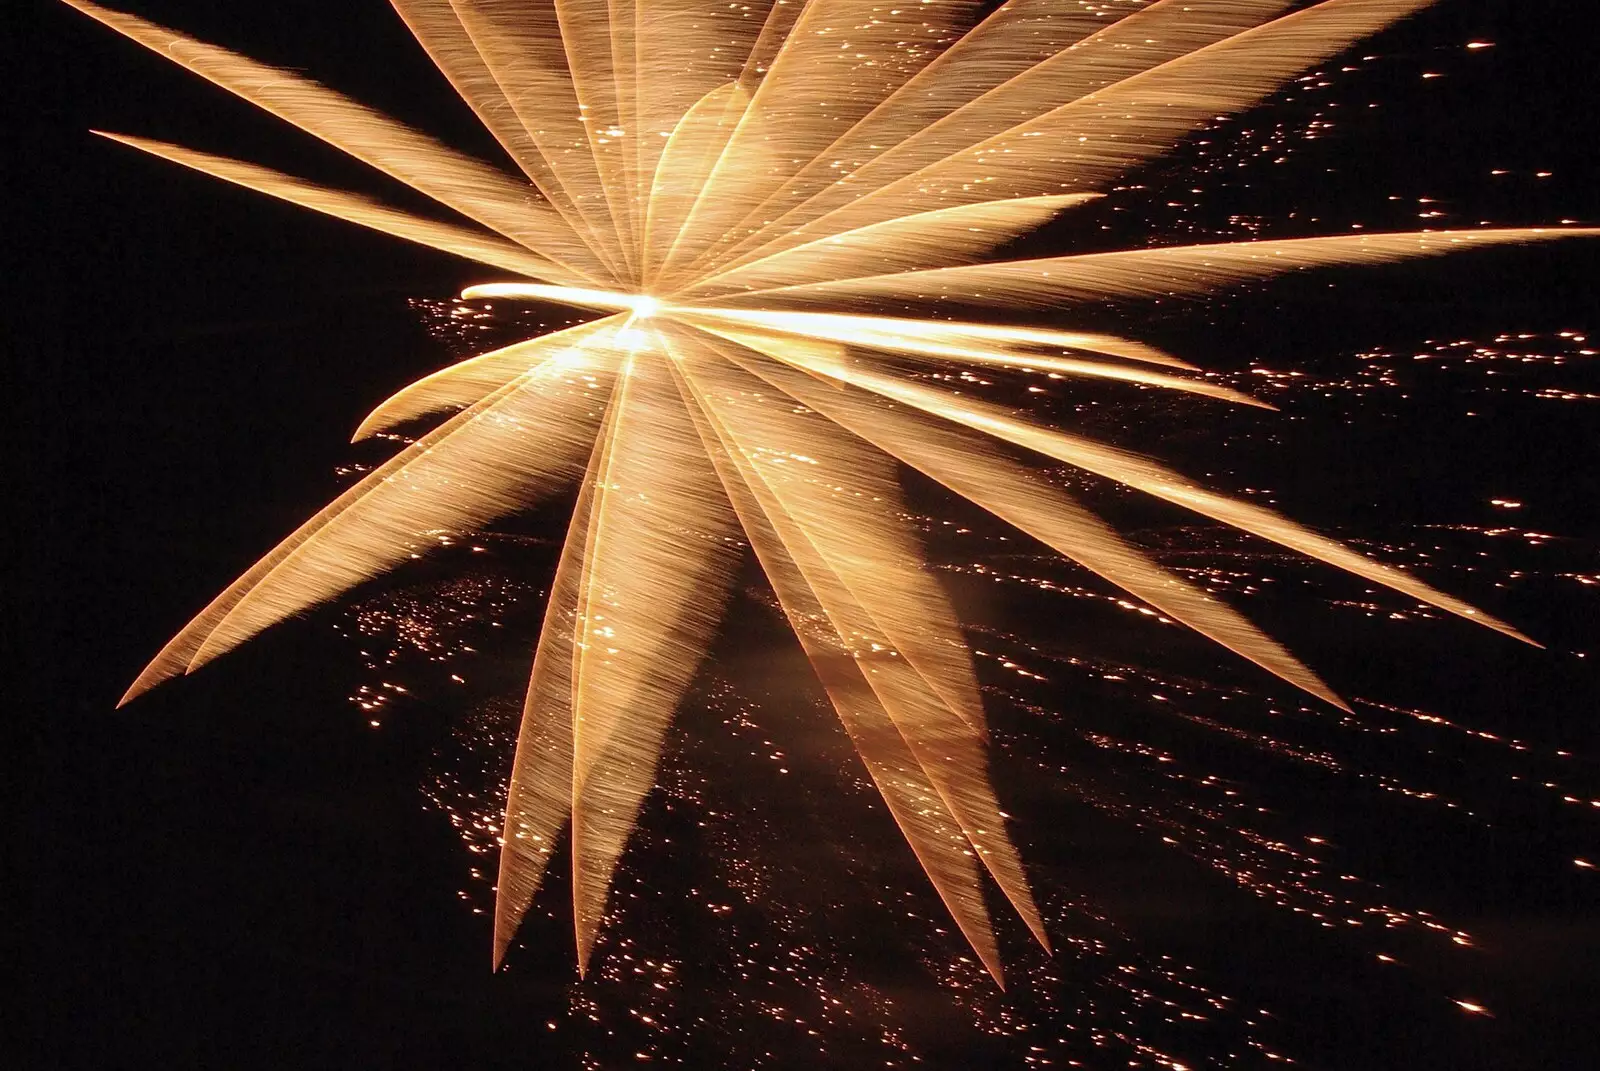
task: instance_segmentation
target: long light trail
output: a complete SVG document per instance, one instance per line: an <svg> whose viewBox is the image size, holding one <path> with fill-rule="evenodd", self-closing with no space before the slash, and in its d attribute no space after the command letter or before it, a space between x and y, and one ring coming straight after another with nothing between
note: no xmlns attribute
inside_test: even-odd
<svg viewBox="0 0 1600 1071"><path fill-rule="evenodd" d="M360 422L357 439L454 411L304 524L211 603L154 658L123 700L198 667L278 623L428 550L440 531L473 529L578 485L580 490L536 650L503 826L493 960L505 956L564 830L570 842L579 971L585 970L603 924L611 877L653 782L665 729L716 633L743 537L751 545L864 764L953 919L998 983L1003 971L981 884L987 872L1043 945L1050 945L986 771L984 713L971 655L948 597L929 576L895 476L897 463L914 467L1113 584L1325 702L1343 704L1329 684L1227 604L1162 567L1000 445L1025 450L1192 510L1522 640L1510 625L1261 507L1213 492L1161 465L904 374L901 364L945 374L984 367L1264 404L1139 341L1044 326L886 313L886 306L1059 307L1081 302L1193 294L1309 268L1373 263L1598 232L1584 229L1484 229L1185 246L983 262L992 251L1098 196L1211 121L1252 107L1284 83L1432 0L1324 0L1287 14L1287 0L1167 0L1116 8L1014 0L987 14L976 0L930 0L893 9L873 0L706 5L698 0L392 0L419 43L522 173L481 163L310 80L85 0L63 2L435 201L467 222L437 221L245 162L130 135L105 137L203 173L517 276L467 288L465 299L549 301L609 315L466 360L403 388Z"/></svg>

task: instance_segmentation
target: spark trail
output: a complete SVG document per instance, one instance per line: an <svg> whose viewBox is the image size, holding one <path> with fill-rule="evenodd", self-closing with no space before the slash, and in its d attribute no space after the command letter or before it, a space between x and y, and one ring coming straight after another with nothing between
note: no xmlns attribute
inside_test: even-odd
<svg viewBox="0 0 1600 1071"><path fill-rule="evenodd" d="M896 479L897 464L915 468L1111 583L1323 701L1345 707L1330 685L1232 607L1158 564L1017 457L1018 449L1139 490L1525 641L1510 625L1261 507L1213 492L1159 464L904 375L903 366L1001 369L1187 393L1216 402L1270 407L1139 341L1057 329L903 314L908 304L1051 308L1080 302L1195 294L1308 268L1361 265L1600 231L1532 228L1344 236L984 261L996 248L1093 199L1209 121L1252 107L1297 74L1429 4L1432 0L1159 0L1155 3L1012 0L986 16L972 0L931 0L894 9L872 0L710 6L686 0L392 0L421 46L504 150L517 173L469 158L318 83L85 0L66 4L436 201L458 221L433 220L249 163L129 135L104 136L183 166L513 275L463 295L559 302L606 315L470 359L403 388L359 424L358 439L434 414L451 414L303 525L202 611L141 673L123 702L424 551L441 532L483 525L575 484L581 487L533 661L503 827L493 959L504 958L564 830L570 840L579 972L588 967L616 866L653 783L666 728L713 639L742 542L748 542L871 778L952 917L997 983L1003 968L981 888L985 871L1045 948L1050 942L987 774L985 720L970 653L947 595L929 575Z"/></svg>

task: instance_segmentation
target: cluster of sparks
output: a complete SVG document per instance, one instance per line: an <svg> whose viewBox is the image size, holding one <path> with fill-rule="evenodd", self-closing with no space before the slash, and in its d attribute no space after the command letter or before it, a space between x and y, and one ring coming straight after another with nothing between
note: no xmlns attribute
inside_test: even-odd
<svg viewBox="0 0 1600 1071"><path fill-rule="evenodd" d="M465 220L435 221L247 163L128 135L115 140L216 177L512 274L462 296L565 303L604 316L463 361L400 390L360 423L359 440L453 409L453 415L360 480L222 593L155 658L125 698L205 664L271 626L466 532L579 485L532 668L506 806L495 912L495 963L504 956L566 832L580 971L593 952L616 867L656 775L666 730L712 641L744 544L749 544L872 781L960 931L996 982L1003 972L981 880L986 871L1043 946L1049 938L986 771L986 720L971 656L947 595L930 574L896 474L914 468L1146 604L1326 702L1349 709L1316 674L1226 603L1139 550L1037 469L1038 457L1140 491L1519 639L1509 624L1259 506L1213 492L1163 465L951 389L927 374L1001 371L1186 392L1217 402L1271 407L1146 344L1103 335L956 317L966 307L1025 309L1204 292L1309 267L1368 264L1591 231L1486 229L1212 244L981 263L979 258L1103 192L1210 121L1251 107L1290 79L1432 0L1104 0L1012 0L993 10L971 0L821 0L710 4L700 0L393 0L400 17L523 174L479 163L311 81L84 0L65 0L110 27L424 194Z"/></svg>

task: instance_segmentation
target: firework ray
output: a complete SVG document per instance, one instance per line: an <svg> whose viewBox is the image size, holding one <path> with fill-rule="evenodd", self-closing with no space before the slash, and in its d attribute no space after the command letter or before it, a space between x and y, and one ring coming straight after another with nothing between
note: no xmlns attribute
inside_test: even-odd
<svg viewBox="0 0 1600 1071"><path fill-rule="evenodd" d="M508 789L501 839L494 930L494 965L498 969L543 879L558 837L571 818L573 766L573 702L584 563L605 449L611 441L616 410L608 410L584 476L552 584L525 701Z"/></svg>
<svg viewBox="0 0 1600 1071"><path fill-rule="evenodd" d="M621 245L613 228L594 225L592 206L580 207L566 187L559 169L546 156L538 140L523 124L511 99L507 96L449 0L391 0L396 9L433 62L543 196L583 238L614 276L620 274Z"/></svg>
<svg viewBox="0 0 1600 1071"><path fill-rule="evenodd" d="M457 363L412 383L381 403L359 425L351 440L359 441L427 415L449 409L465 409L548 361L583 370L586 350L606 351L614 334L611 329L622 326L621 316L612 316L516 344Z"/></svg>
<svg viewBox="0 0 1600 1071"><path fill-rule="evenodd" d="M625 273L631 273L629 215L620 186L621 174L614 152L603 151L610 142L594 129L597 118L580 106L554 8L536 0L492 0L486 3L451 2L480 56L505 94L518 121L540 151L590 227L610 236Z"/></svg>
<svg viewBox="0 0 1600 1071"><path fill-rule="evenodd" d="M1096 199L1096 194L1073 194L986 202L902 217L824 238L747 262L730 270L709 275L687 291L685 296L711 295L781 285L797 285L808 279L835 281L872 264L874 275L895 264L919 268L966 262L1038 227L1065 209Z"/></svg>
<svg viewBox="0 0 1600 1071"><path fill-rule="evenodd" d="M494 234L418 217L385 206L359 194L329 189L260 166L144 138L96 131L100 136L221 179L318 212L493 267L536 279L571 280L572 273L538 254Z"/></svg>
<svg viewBox="0 0 1600 1071"><path fill-rule="evenodd" d="M823 388L781 366L751 362L734 351L729 357L789 395L1010 524L1179 621L1309 693L1344 708L1344 702L1306 666L1237 612L1155 564L1063 491L1031 471L995 453L982 439L951 426L919 420L908 409L872 404L871 396Z"/></svg>
<svg viewBox="0 0 1600 1071"><path fill-rule="evenodd" d="M601 463L580 582L573 690L572 842L574 905L580 968L586 965L597 935L612 874L644 798L653 785L656 763L667 725L716 632L736 558L737 524L667 367L661 361L633 355L625 366Z"/></svg>
<svg viewBox="0 0 1600 1071"><path fill-rule="evenodd" d="M1009 0L877 105L801 170L783 189L753 210L784 219L792 208L833 184L845 182L864 164L997 85L1045 61L1107 25L1107 4L1064 4L1059 0ZM1128 0L1119 0L1123 12L1134 10Z"/></svg>
<svg viewBox="0 0 1600 1071"><path fill-rule="evenodd" d="M802 350L777 348L772 353L810 365L811 370L983 433L1134 488L1294 550L1526 642L1533 642L1510 626L1395 569L1381 565L1265 509L1206 490L1158 464L1107 445L1022 420L996 406L946 394L900 378L857 368L819 362Z"/></svg>
<svg viewBox="0 0 1600 1071"><path fill-rule="evenodd" d="M1600 228L1510 228L1469 231L1441 231L1373 234L1164 247L916 271L764 291L719 299L742 304L753 299L827 303L864 298L896 298L929 301L952 300L1018 307L1055 307L1064 302L1199 295L1242 282L1265 280L1294 271L1323 267L1380 264L1493 246L1600 234Z"/></svg>
<svg viewBox="0 0 1600 1071"><path fill-rule="evenodd" d="M1020 354L1029 352L1028 347L1096 353L1142 362L1195 371L1195 366L1140 342L1099 334L983 323L784 310L729 309L707 306L678 311L679 318L693 322L703 318L758 327L765 326L798 336L814 338L813 325L827 332L857 331L936 343L967 344L978 343ZM504 296L514 296L520 289L519 284L509 284Z"/></svg>
<svg viewBox="0 0 1600 1071"><path fill-rule="evenodd" d="M827 571L797 532L785 535L779 527L783 514L762 482L704 406L697 412L708 450L716 461L723 484L751 544L831 702L895 820L954 920L996 982L1002 982L1003 971L980 885L977 860L968 840L872 686L850 643L813 588L811 581L826 582ZM807 555L809 571L798 564L797 555Z"/></svg>
<svg viewBox="0 0 1600 1071"><path fill-rule="evenodd" d="M635 130L629 132L634 154L632 169L636 217L644 218L648 212L646 197L656 179L674 180L671 174L663 175L659 165L666 143L679 123L698 103L728 86L734 86L765 22L758 6L705 4L699 0L654 0L635 4Z"/></svg>
<svg viewBox="0 0 1600 1071"><path fill-rule="evenodd" d="M154 658L120 700L122 706L163 681L187 673L202 645L240 602L275 571L277 567L330 523L404 472L407 467L424 459L431 450L468 426L514 388L514 381L504 384L381 465L298 528L204 608Z"/></svg>
<svg viewBox="0 0 1600 1071"><path fill-rule="evenodd" d="M196 651L189 667L195 669L275 623L340 594L359 583L425 551L440 533L459 531L490 522L570 484L577 475L603 409L615 365L604 359L582 368L552 358L486 400L446 435L433 440L297 545L233 606Z"/></svg>
<svg viewBox="0 0 1600 1071"><path fill-rule="evenodd" d="M1138 368L1038 354L979 349L923 337L899 335L890 331L881 332L849 324L831 328L819 323L805 332L808 336L848 344L858 348L971 365L1006 367L1028 371L1052 372L1060 375L1102 378L1203 395L1220 400L1269 409L1274 407L1233 389L1199 380L1186 379ZM763 336L780 342L784 335L761 332L759 320L754 333L717 325L715 315L700 323L708 331L737 342Z"/></svg>
<svg viewBox="0 0 1600 1071"><path fill-rule="evenodd" d="M696 203L663 271L668 276L693 260L844 131L957 37L952 28L971 16L977 5L969 0L936 0L892 9L876 0L809 0L767 70Z"/></svg>
<svg viewBox="0 0 1600 1071"><path fill-rule="evenodd" d="M790 228L778 244L784 246L938 207L1059 192L1087 192L1103 188L1135 166L1170 151L1182 137L1207 122L1257 103L1294 74L1434 0L1325 0L1321 4L1221 40L1004 129L891 182L870 187L850 202L806 225Z"/></svg>
<svg viewBox="0 0 1600 1071"><path fill-rule="evenodd" d="M924 614L954 622L943 597L921 573L918 549L900 528L905 514L888 458L865 444L830 432L825 419L800 412L753 380L742 384L732 369L684 361L681 367L707 417L727 430L726 439L763 510L884 709L961 830L1041 943L1049 944L986 775L976 689L969 664L928 632Z"/></svg>
<svg viewBox="0 0 1600 1071"><path fill-rule="evenodd" d="M562 265L576 278L592 281L605 277L589 249L552 208L538 200L529 186L307 79L263 65L129 15L112 12L86 0L63 1L155 52L451 208Z"/></svg>
<svg viewBox="0 0 1600 1071"><path fill-rule="evenodd" d="M956 46L946 52L957 77L929 65L926 82L948 88L942 93L910 82L902 95L918 105L896 107L894 97L845 136L812 164L812 171L835 172L829 183L809 199L747 237L739 246L760 245L761 235L781 229L800 235L802 226L869 193L964 151L1065 104L1256 25L1289 5L1283 0L1159 0L1145 9L1121 8L1122 17L1073 42L1026 66L985 64L994 51L1026 57L1035 34L1033 20L1025 18L986 23L964 38L970 50ZM974 66L979 84L1005 71L972 100L959 100L966 72ZM817 185L803 174L789 187L800 197ZM1079 24L1060 27L1070 37Z"/></svg>
<svg viewBox="0 0 1600 1071"><path fill-rule="evenodd" d="M749 93L736 81L707 92L672 128L654 172L646 217L643 256L643 280L648 285L653 285L665 259L670 255L686 219L722 153L738 121L749 105Z"/></svg>
<svg viewBox="0 0 1600 1071"><path fill-rule="evenodd" d="M669 724L713 642L745 537L866 770L951 917L998 984L1003 963L984 897L986 872L1040 942L1050 944L987 769L985 717L974 666L950 600L928 572L896 479L898 464L916 470L1184 625L1324 701L1344 706L1329 684L1233 608L1165 569L1035 468L1038 457L1126 486L1522 640L1509 624L1270 511L1211 491L1155 462L942 387L924 375L994 367L1067 379L1079 391L1105 380L1270 408L1144 342L1046 326L933 316L938 303L1029 308L1198 294L1308 268L1364 265L1600 231L1526 228L1345 236L1149 248L985 263L978 261L1162 154L1204 123L1252 106L1299 72L1428 4L1428 0L1325 0L1287 15L1289 0L1010 0L984 18L975 0L930 0L893 9L874 0L816 0L716 6L693 0L392 0L419 44L523 174L480 163L312 81L84 0L65 3L478 224L435 221L241 161L123 134L107 138L226 181L520 277L468 287L462 297L546 301L597 311L591 321L485 353L420 379L383 401L355 430L358 440L457 409L302 525L208 605L161 650L122 700L197 668L264 630L423 554L442 540L580 486L535 653L508 792L493 939L494 964L504 961L565 829L570 839L577 965L586 971L602 934L610 884L653 783Z"/></svg>

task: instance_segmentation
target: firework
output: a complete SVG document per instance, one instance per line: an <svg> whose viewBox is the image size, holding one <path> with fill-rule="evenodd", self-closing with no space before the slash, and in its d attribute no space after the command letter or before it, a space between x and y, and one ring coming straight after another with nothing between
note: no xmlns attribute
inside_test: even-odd
<svg viewBox="0 0 1600 1071"><path fill-rule="evenodd" d="M1228 605L1164 569L1018 457L1017 449L1129 486L1515 637L1510 625L1267 510L1211 491L1159 464L935 385L916 371L996 368L1186 392L1224 403L1264 405L1144 343L1104 335L949 318L938 306L1052 308L1091 301L1193 294L1310 267L1368 264L1593 231L1518 229L1383 234L1176 247L981 263L988 252L1087 202L1215 118L1253 106L1294 75L1427 5L1431 0L1329 0L1302 8L1284 0L1012 0L988 14L972 0L819 0L717 5L689 0L394 0L396 11L522 174L483 164L311 81L83 0L68 4L434 200L466 222L435 221L243 162L132 136L107 137L230 182L512 274L462 295L561 302L606 315L464 361L404 388L360 422L358 440L434 414L453 414L314 516L216 599L158 654L123 699L199 667L268 628L424 552L440 531L477 528L577 484L580 488L533 663L504 821L493 956L500 963L564 833L570 840L579 971L592 955L614 869L651 786L668 723L712 641L744 543L751 547L866 768L953 919L997 982L1003 973L981 886L986 870L1042 945L1048 939L986 771L984 712L970 655L948 598L927 573L897 482L897 465L916 469L1164 613L1330 704L1343 702L1312 670Z"/></svg>

